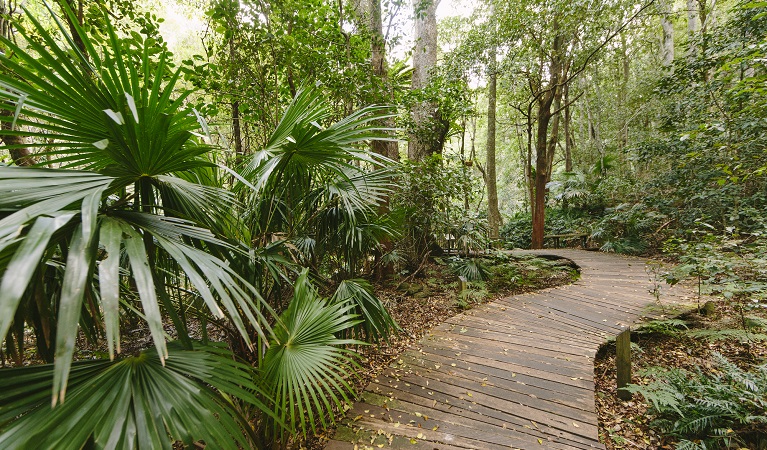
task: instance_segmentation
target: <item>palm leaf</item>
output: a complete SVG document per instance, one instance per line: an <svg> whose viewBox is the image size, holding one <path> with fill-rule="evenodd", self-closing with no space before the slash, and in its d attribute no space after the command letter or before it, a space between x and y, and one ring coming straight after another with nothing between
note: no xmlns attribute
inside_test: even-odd
<svg viewBox="0 0 767 450"><path fill-rule="evenodd" d="M193 131L201 124L185 105L186 90L174 96L178 73L169 73L164 51L155 59L148 40L136 55L128 53L104 12L106 41L102 43L75 26L84 47L84 55L75 47L67 50L30 12L26 12L35 37L23 48L7 40L2 42L10 51L1 54L0 108L13 112L14 117L0 118L28 128L0 132L35 137L45 147L43 154L49 164L86 170L0 167L0 304L0 336L5 337L19 307L19 301L32 282L32 275L52 265L62 269L48 280L47 301L58 306L54 391L54 403L63 400L79 324L96 330L103 316L111 356L119 346L120 285L133 286L141 305L139 313L149 325L157 353L163 359L166 352L162 316L171 317L181 340L189 340L164 284L164 276L179 266L215 317L229 316L248 344L253 330L266 340L268 307L253 286L232 267L231 261L248 254L241 246L211 232L214 222L225 221L238 207L233 195L218 188L189 182L195 169L214 166L203 154L211 148L198 142ZM70 31L53 16L62 35L72 45ZM73 24L78 22L64 1L63 5Z"/></svg>
<svg viewBox="0 0 767 450"><path fill-rule="evenodd" d="M266 390L275 401L282 421L289 425L292 432L298 431L305 435L310 429L316 432L318 424L325 427L333 422L333 417L327 414L332 407L341 407L344 402L349 402L352 386L347 380L352 374L352 368L356 366L355 353L345 350L342 346L361 342L335 337L357 323L350 311L354 305L338 303L334 304L320 298L308 280L308 270L304 270L296 281L294 296L287 310L281 315L279 323L275 325L275 336L264 359L263 370ZM276 425L272 430L276 437L280 437L282 430Z"/></svg>
<svg viewBox="0 0 767 450"><path fill-rule="evenodd" d="M173 441L178 440L189 446L200 439L212 447L224 449L253 448L256 444L251 427L225 395L233 395L265 411L270 409L258 399L264 395L252 381L253 373L249 366L235 362L230 352L218 346L196 346L194 350L185 350L176 344L169 344L169 357L163 367L161 357L152 349L138 355L112 362L100 360L80 362L73 364L67 401L51 409L47 402L51 386L52 367L48 365L3 370L0 387L0 447L10 450L32 448L81 449L91 439L96 448L115 449L170 449Z"/></svg>
<svg viewBox="0 0 767 450"><path fill-rule="evenodd" d="M352 312L363 320L354 328L356 337L363 338L377 342L383 339L388 339L391 333L400 329L383 304L373 293L373 287L367 281L360 279L343 280L331 298L331 303L353 304Z"/></svg>

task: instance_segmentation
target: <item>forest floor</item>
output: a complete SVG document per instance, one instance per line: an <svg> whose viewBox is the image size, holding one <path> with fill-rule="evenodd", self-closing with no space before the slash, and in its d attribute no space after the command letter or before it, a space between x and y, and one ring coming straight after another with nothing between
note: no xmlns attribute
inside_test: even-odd
<svg viewBox="0 0 767 450"><path fill-rule="evenodd" d="M447 258L436 258L436 262L428 265L416 276L390 279L376 285L376 294L385 304L403 330L387 342L366 347L363 351L362 371L356 383L356 390L360 392L382 371L389 366L409 347L426 335L430 329L451 317L475 306L498 298L570 283L579 276L567 260L552 260L531 256L500 256L483 259L485 268L496 275L509 274L514 276L496 276L485 282L470 282L466 290L461 294L458 278L447 263ZM321 449L336 430L329 430L325 433L310 437L300 448ZM339 420L345 412L339 412Z"/></svg>
<svg viewBox="0 0 767 450"><path fill-rule="evenodd" d="M651 367L674 368L696 373L698 369L705 375L721 373L713 361L716 352L746 371L767 361L767 344L764 340L764 331L756 328L747 333L742 325L744 317L767 319L767 309L763 303L750 308L746 305L723 301L715 302L716 311L702 314L696 309L682 314L672 320L651 322L632 333L632 384L646 384L649 380L645 371ZM611 341L601 347L595 360L596 405L599 417L600 435L608 450L625 449L676 449L676 439L663 435L657 426L656 418L645 397L635 394L630 401L621 401L617 397L615 357L615 342ZM767 443L749 442L732 448L763 449ZM767 437L767 423L758 432Z"/></svg>

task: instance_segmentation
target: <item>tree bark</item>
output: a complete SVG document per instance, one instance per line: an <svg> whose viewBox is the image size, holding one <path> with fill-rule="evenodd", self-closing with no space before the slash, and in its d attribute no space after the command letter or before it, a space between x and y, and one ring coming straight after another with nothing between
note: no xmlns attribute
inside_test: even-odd
<svg viewBox="0 0 767 450"><path fill-rule="evenodd" d="M673 1L669 0L658 0L657 6L659 11L662 30L661 47L661 60L664 67L672 67L675 52L674 45L674 28L672 20L673 12Z"/></svg>
<svg viewBox="0 0 767 450"><path fill-rule="evenodd" d="M572 116L569 99L569 85L564 86L563 98L565 103L564 114L564 120L565 150L565 172L569 173L573 171L572 151L574 144L574 140L572 136Z"/></svg>
<svg viewBox="0 0 767 450"><path fill-rule="evenodd" d="M496 115L497 83L496 50L495 46L491 46L489 53L488 76L488 93L486 157L487 176L486 181L488 200L488 220L489 236L491 240L497 240L499 237L499 232L501 224L501 218L498 205L496 164Z"/></svg>
<svg viewBox="0 0 767 450"><path fill-rule="evenodd" d="M620 128L619 135L620 135L618 147L619 151L619 155L623 155L623 150L628 143L628 121L629 113L627 104L628 98L628 86L630 75L630 62L628 53L627 42L625 34L621 32L621 45L622 73L622 77L620 85Z"/></svg>
<svg viewBox="0 0 767 450"><path fill-rule="evenodd" d="M390 85L388 77L388 66L386 58L386 44L383 30L381 0L369 0L369 26L372 40L371 45L371 59L372 73L380 82L382 92L377 101L382 104L388 104L393 103L393 92ZM399 160L399 156L397 143L392 141L373 141L373 151L395 161ZM394 118L388 118L380 124L391 129L395 127Z"/></svg>
<svg viewBox="0 0 767 450"><path fill-rule="evenodd" d="M35 159L30 150L26 146L26 139L22 136L13 135L2 133L2 141L6 147L14 147L6 149L8 150L14 163L18 166L30 166L36 163ZM12 130L12 122L6 121L2 121L2 128L3 132ZM0 115L7 117L13 117L13 111L0 110Z"/></svg>
<svg viewBox="0 0 767 450"><path fill-rule="evenodd" d="M413 71L411 85L412 90L419 90L428 86L431 70L436 66L437 56L437 34L436 11L439 0L413 0L413 7L416 12L415 29L416 42L413 54ZM410 133L408 147L408 156L410 160L419 161L432 154L441 152L447 130L448 123L441 117L438 106L434 101L425 100L416 103L411 110L413 128Z"/></svg>
<svg viewBox="0 0 767 450"><path fill-rule="evenodd" d="M77 25L83 26L84 22L83 0L57 0L60 7L64 10L64 5L68 6L74 14L77 21ZM70 30L74 42L76 47L83 55L87 60L87 55L84 43L81 36L78 33L74 22L70 20L69 16L65 14L65 18Z"/></svg>
<svg viewBox="0 0 767 450"><path fill-rule="evenodd" d="M687 14L688 36L689 47L688 52L688 57L692 58L697 55L697 46L695 42L698 36L700 28L700 12L698 0L687 0L686 3Z"/></svg>
<svg viewBox="0 0 767 450"><path fill-rule="evenodd" d="M531 248L535 249L543 249L545 230L545 219L546 185L550 178L550 163L553 159L553 151L556 146L550 147L548 137L548 129L553 116L559 112L551 109L558 96L561 101L561 86L559 86L561 74L563 67L563 46L564 36L560 33L558 21L556 18L552 25L552 50L548 67L549 81L546 89L538 98L536 140L536 170L534 178L534 186L535 192L533 208Z"/></svg>
<svg viewBox="0 0 767 450"><path fill-rule="evenodd" d="M244 160L245 154L243 144L241 128L240 101L236 99L232 101L231 108L232 117L233 137L235 150L236 166L240 167Z"/></svg>

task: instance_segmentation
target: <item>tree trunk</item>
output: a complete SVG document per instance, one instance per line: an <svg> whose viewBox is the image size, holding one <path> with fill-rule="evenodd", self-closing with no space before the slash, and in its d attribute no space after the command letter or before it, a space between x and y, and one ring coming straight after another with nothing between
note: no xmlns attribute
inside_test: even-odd
<svg viewBox="0 0 767 450"><path fill-rule="evenodd" d="M688 51L688 57L692 58L697 55L697 46L695 42L698 36L700 28L700 14L699 5L697 0L686 0L687 15L688 35L689 48Z"/></svg>
<svg viewBox="0 0 767 450"><path fill-rule="evenodd" d="M83 26L84 22L83 0L56 0L63 11L65 4L72 10L79 26ZM74 22L71 21L68 15L64 14L65 19L68 25L74 42L76 47L83 55L87 59L86 49L83 41L81 37L78 33Z"/></svg>
<svg viewBox="0 0 767 450"><path fill-rule="evenodd" d="M534 181L535 194L533 207L531 248L536 249L543 249L545 230L545 219L546 185L550 178L550 161L553 161L553 153L555 146L549 146L548 129L555 112L551 110L556 98L561 99L561 89L559 85L563 64L563 46L564 36L560 33L557 18L552 25L553 42L548 71L549 75L549 82L546 90L538 98L536 141L536 169Z"/></svg>
<svg viewBox="0 0 767 450"><path fill-rule="evenodd" d="M526 137L527 139L526 145L527 149L526 153L525 170L525 179L528 192L528 198L531 217L534 213L535 195L535 189L533 177L533 169L532 160L533 146L532 142L533 136L533 132L532 111L528 108L527 115Z"/></svg>
<svg viewBox="0 0 767 450"><path fill-rule="evenodd" d="M657 6L659 11L662 30L661 47L661 59L664 67L671 67L674 59L674 26L672 21L673 13L673 1L669 0L658 0Z"/></svg>
<svg viewBox="0 0 767 450"><path fill-rule="evenodd" d="M393 104L393 94L388 77L388 66L386 58L386 44L383 29L381 0L368 0L366 7L366 17L368 21L367 25L371 34L371 69L373 77L378 79L380 90L377 94L376 103L383 104ZM383 255L390 252L394 249L394 242L387 236L380 239L380 249L376 251L375 257L376 261L376 276L380 279L394 272L394 266L390 264L383 264ZM371 143L373 151L393 161L399 161L398 146L396 142L375 140ZM380 215L388 214L390 210L389 203L389 196L385 195L378 209ZM394 118L388 118L379 122L378 125L389 128L395 128Z"/></svg>
<svg viewBox="0 0 767 450"><path fill-rule="evenodd" d="M26 141L23 136L11 135L3 133L2 136L2 141L5 146L14 148L8 148L8 150L14 163L18 166L30 166L36 163L35 159L30 150L26 146ZM2 131L8 131L12 130L12 122L2 121ZM7 117L13 117L14 113L11 111L1 110L0 115Z"/></svg>
<svg viewBox="0 0 767 450"><path fill-rule="evenodd" d="M618 149L621 156L624 154L623 150L628 143L628 122L629 112L627 103L628 99L628 86L630 75L630 64L627 46L627 42L625 34L621 32L621 46L622 72L622 77L620 85L620 96L619 100L620 104L620 125Z"/></svg>
<svg viewBox="0 0 767 450"><path fill-rule="evenodd" d="M569 99L569 85L565 85L563 96L565 104L564 113L564 120L565 148L565 172L570 173L573 171L572 153L574 142L572 135L572 116Z"/></svg>
<svg viewBox="0 0 767 450"><path fill-rule="evenodd" d="M497 240L499 237L499 231L501 224L501 219L498 204L496 164L496 103L497 95L496 50L495 46L491 46L489 54L488 79L487 139L486 154L486 158L487 174L486 181L488 200L488 220L489 236L491 240Z"/></svg>
<svg viewBox="0 0 767 450"><path fill-rule="evenodd" d="M371 59L372 73L380 82L381 89L383 90L377 101L381 104L389 104L393 103L393 93L388 78L388 66L386 58L386 46L385 37L383 32L382 13L380 0L369 0L369 26L372 37L371 48ZM398 146L396 142L390 141L373 141L373 151L395 161L399 160ZM387 118L380 125L390 128L395 128L394 118Z"/></svg>
<svg viewBox="0 0 767 450"><path fill-rule="evenodd" d="M413 9L420 12L415 19L415 34L416 42L413 54L413 69L411 88L417 90L425 88L429 82L429 72L436 66L437 56L437 34L436 11L439 0L413 0ZM447 132L447 124L442 118L435 102L427 100L415 103L411 111L413 127L410 133L408 147L408 156L410 160L419 161L432 154L441 152L443 142Z"/></svg>
<svg viewBox="0 0 767 450"><path fill-rule="evenodd" d="M240 167L243 163L245 154L243 146L241 127L240 104L239 100L232 100L231 108L232 116L233 138L235 150L235 166Z"/></svg>

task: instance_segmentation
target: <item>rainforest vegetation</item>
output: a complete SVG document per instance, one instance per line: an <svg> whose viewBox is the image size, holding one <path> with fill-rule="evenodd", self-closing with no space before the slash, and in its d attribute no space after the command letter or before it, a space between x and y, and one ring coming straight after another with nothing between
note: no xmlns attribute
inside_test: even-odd
<svg viewBox="0 0 767 450"><path fill-rule="evenodd" d="M682 449L766 445L767 378L764 349L767 331L767 2L744 0L440 0L163 0L1 0L0 5L0 375L0 449L159 449L210 445L214 448L287 448L328 430L354 399L361 348L384 344L402 331L376 286L405 285L428 274L435 261L447 267L444 282L466 281L499 292L525 278L508 276L508 249L538 249L558 243L596 250L662 259L647 272L662 284L688 283L738 319L731 328L708 333L743 343L749 357L735 362L716 355L714 375L695 369L648 368L646 383L631 387L654 408L655 428ZM693 340L683 318L648 325L657 332ZM604 438L622 448L613 428ZM455 309L471 307L462 296Z"/></svg>

